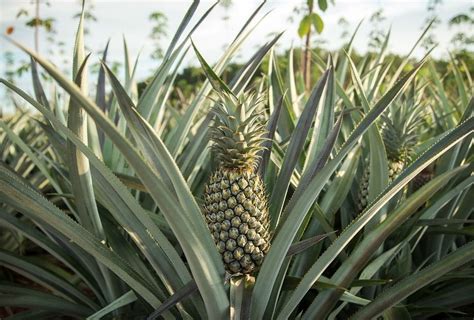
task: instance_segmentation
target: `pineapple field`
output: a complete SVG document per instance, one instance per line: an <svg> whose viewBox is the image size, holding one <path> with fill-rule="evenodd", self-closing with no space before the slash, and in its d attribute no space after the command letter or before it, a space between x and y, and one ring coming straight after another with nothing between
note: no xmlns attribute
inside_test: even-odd
<svg viewBox="0 0 474 320"><path fill-rule="evenodd" d="M124 39L124 76L118 74L109 61L107 47L101 56L86 51L85 31L88 22L83 3L75 36L70 75L13 35L4 37L28 57L31 91L4 77L0 81L14 104L14 112L0 117L0 319L356 319L474 319L474 113L473 54L453 55L442 65L428 53L419 60L411 55L431 30L429 24L405 56L396 58L388 51L390 32L385 34L377 51L361 55L354 52L353 43L358 34L358 27L342 50L328 51L292 48L278 54L276 46L281 44L282 34L273 34L256 48L242 64L235 63L239 50L265 17L265 1L241 25L236 37L224 48L218 61L212 64L201 49L207 44L195 41L193 34L206 22L216 3L198 14L199 0L190 5L151 77L145 80L134 77L139 60L132 61ZM189 55L196 59L201 79L185 89L179 82L184 60ZM97 63L98 73L90 72Z"/></svg>

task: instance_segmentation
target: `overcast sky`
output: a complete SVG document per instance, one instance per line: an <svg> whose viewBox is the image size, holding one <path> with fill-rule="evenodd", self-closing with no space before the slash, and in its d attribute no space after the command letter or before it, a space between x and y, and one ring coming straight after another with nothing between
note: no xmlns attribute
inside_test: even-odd
<svg viewBox="0 0 474 320"><path fill-rule="evenodd" d="M142 50L138 72L138 78L150 75L150 70L158 64L148 58L153 46L148 36L152 27L147 17L154 11L162 11L168 18L168 35L173 34L191 1L177 0L172 1L146 0L137 1L127 0L95 0L93 13L97 18L97 22L89 23L88 28L92 31L86 38L87 45L94 52L100 51L111 38L110 57L116 60L123 60L122 35L126 37L131 55L134 58ZM389 48L392 52L406 54L421 34L427 15L426 9L428 0L335 0L335 5L330 4L326 12L322 13L325 25L324 31L319 37L326 41L325 47L331 49L339 48L342 43L340 36L342 31L337 21L343 16L348 22L351 32L361 20L365 19L355 41L355 49L363 53L367 48L368 35L372 28L368 20L372 13L383 7L386 18L382 26L386 30L391 27L391 37ZM194 41L205 57L211 62L216 61L222 52L223 46L231 41L246 20L260 2L253 0L235 0L228 12L230 19L224 23L222 19L226 11L220 6L215 9L193 36ZM294 7L302 3L302 0L268 0L261 14L271 11L253 33L241 50L240 57L246 58L252 55L256 47L266 41L270 33L285 31L284 35L278 42L280 48L288 48L292 44L299 45L303 42L297 36L298 18L292 23L288 20ZM80 2L76 0L50 0L51 6L41 5L41 13L42 17L54 17L57 31L56 39L65 42L66 53L70 58L77 22L73 17L80 9ZM32 0L0 0L0 29L2 34L10 25L15 27L12 37L33 48L33 32L23 25L27 18L15 19L20 8L26 8L33 14ZM436 37L440 44L433 54L438 57L448 56L449 41L456 30L450 29L447 25L447 21L458 13L467 12L474 2L470 0L446 0L437 8L443 23L435 30ZM4 71L4 52L13 51L17 59L26 57L0 37L0 68ZM208 1L201 1L195 20L214 2ZM39 50L44 54L47 52L46 44L43 40ZM197 63L192 53L186 63ZM58 57L47 57L59 64ZM421 49L414 53L418 56L424 55Z"/></svg>

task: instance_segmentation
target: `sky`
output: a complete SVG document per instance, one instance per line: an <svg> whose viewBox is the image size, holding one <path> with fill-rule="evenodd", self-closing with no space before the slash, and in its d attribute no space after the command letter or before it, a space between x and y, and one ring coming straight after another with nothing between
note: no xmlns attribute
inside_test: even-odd
<svg viewBox="0 0 474 320"><path fill-rule="evenodd" d="M123 61L122 37L126 38L132 60L140 53L140 62L137 69L137 78L140 79L150 75L159 63L149 58L153 48L153 41L148 37L152 26L148 19L149 14L154 11L161 11L168 17L167 29L169 36L162 43L165 48L192 1L186 0L113 0L86 0L92 3L97 21L88 23L87 27L91 32L85 39L88 47L93 53L93 60L98 61L98 53L110 38L110 60ZM325 25L323 33L316 37L325 41L324 47L330 49L339 48L343 42L340 36L342 31L337 21L343 16L349 23L348 28L351 33L360 21L364 20L354 43L355 49L360 52L366 52L368 43L368 35L372 29L369 20L372 13L382 8L387 19L380 25L383 30L391 29L391 37L388 50L400 54L407 54L422 32L423 26L426 25L428 0L335 0L325 12L319 12L323 18ZM215 62L221 55L225 44L229 44L261 1L252 0L234 0L227 12L219 5L193 35L193 41L208 61ZM255 52L256 48L268 40L271 33L285 32L277 44L279 48L284 49L302 44L302 40L297 36L298 18L291 23L288 18L293 14L293 8L301 4L303 0L268 0L260 14L269 13L253 32L240 51L237 62L249 57ZM74 36L77 26L77 19L72 17L80 11L80 0L49 0L51 6L41 5L40 14L44 17L53 17L56 30L55 40L65 42L65 56L72 56ZM32 15L34 7L31 0L0 0L0 33L4 34L9 26L14 26L14 31L11 35L14 39L30 47L34 46L32 29L24 26L27 17L15 18L21 8L28 9ZM437 8L442 22L435 31L437 39L440 43L433 53L434 57L447 57L450 46L449 41L456 30L448 27L447 21L457 14L468 11L474 4L474 0L445 0ZM8 43L4 38L0 38L0 76L4 76L5 64L5 52L12 51L16 60L26 59L25 55ZM49 54L44 32L41 35L40 52L59 65L64 58ZM202 0L193 21L197 20L214 2ZM194 54L190 54L184 64L198 64ZM415 56L420 57L424 54L424 49L415 50ZM222 20L226 14L230 17L227 21ZM27 85L29 78L20 80ZM0 100L3 95L0 87Z"/></svg>

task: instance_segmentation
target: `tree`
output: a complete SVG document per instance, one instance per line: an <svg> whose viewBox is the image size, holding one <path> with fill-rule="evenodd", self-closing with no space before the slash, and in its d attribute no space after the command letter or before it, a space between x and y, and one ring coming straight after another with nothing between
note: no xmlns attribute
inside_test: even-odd
<svg viewBox="0 0 474 320"><path fill-rule="evenodd" d="M432 23L429 33L425 36L422 42L422 46L425 50L429 50L434 46L438 44L435 34L434 30L442 23L437 12L438 6L442 4L442 0L428 0L428 5L427 7L428 15L422 28L425 29L428 24Z"/></svg>
<svg viewBox="0 0 474 320"><path fill-rule="evenodd" d="M349 27L350 26L348 20L343 17L340 17L337 23L339 28L341 29L341 33L340 36L341 40L347 41L348 40L350 36Z"/></svg>
<svg viewBox="0 0 474 320"><path fill-rule="evenodd" d="M368 45L370 50L376 50L380 48L383 44L385 38L385 34L382 27L382 23L386 20L382 7L372 14L369 20L372 26L372 29L369 35L369 43Z"/></svg>
<svg viewBox="0 0 474 320"><path fill-rule="evenodd" d="M304 4L302 9L298 8L294 10L297 13L304 12L304 15L302 19L299 24L298 30L298 34L300 37L305 39L305 47L302 59L302 71L306 90L309 90L311 85L311 37L313 30L318 34L321 34L324 28L324 23L319 13L314 12L315 8L314 4L314 0L306 0ZM325 12L328 6L327 0L318 0L318 6L321 11Z"/></svg>
<svg viewBox="0 0 474 320"><path fill-rule="evenodd" d="M149 21L153 23L152 31L149 36L153 41L154 48L151 57L157 60L163 58L163 49L161 43L162 39L167 35L166 29L168 20L166 16L162 12L156 11L149 15Z"/></svg>
<svg viewBox="0 0 474 320"><path fill-rule="evenodd" d="M45 31L47 40L50 44L48 47L48 54L52 55L51 49L55 43L55 38L56 30L54 26L55 19L51 17L45 17L41 16L41 9L42 5L49 7L51 5L49 1L32 0L29 5L34 7L23 7L16 13L16 19L18 20L27 27L33 29L34 48L36 52L40 52L40 34L41 30ZM14 77L21 77L26 72L30 71L30 60L15 60L14 56L10 51L6 51L4 55L5 61L5 74L9 80L13 80ZM6 34L9 35L14 33L15 27L12 25L7 27Z"/></svg>
<svg viewBox="0 0 474 320"><path fill-rule="evenodd" d="M469 9L469 12L465 13L461 13L451 18L449 22L449 28L456 28L459 30L451 37L451 43L457 52L466 52L471 51L474 44L474 35L472 31L474 27L474 6ZM462 27L466 27L465 29L470 31L464 31Z"/></svg>

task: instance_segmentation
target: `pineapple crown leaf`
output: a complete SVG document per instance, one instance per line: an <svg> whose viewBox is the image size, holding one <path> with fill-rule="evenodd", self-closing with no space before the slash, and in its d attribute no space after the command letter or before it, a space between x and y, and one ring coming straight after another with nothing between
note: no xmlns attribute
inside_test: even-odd
<svg viewBox="0 0 474 320"><path fill-rule="evenodd" d="M219 99L211 111L215 116L214 122L210 129L210 138L212 142L211 149L215 154L219 164L225 167L236 169L255 169L260 158L260 151L264 149L263 144L267 131L263 119L264 110L262 110L262 105L263 99L254 93L245 93L238 97L225 92L217 92Z"/></svg>
<svg viewBox="0 0 474 320"><path fill-rule="evenodd" d="M415 91L411 91L400 98L400 100L393 104L387 113L383 114L381 118L382 122L382 135L389 159L396 161L401 161L408 162L414 153L414 148L418 143L420 130L422 130L424 119L426 113L423 108L423 104L416 100Z"/></svg>
<svg viewBox="0 0 474 320"><path fill-rule="evenodd" d="M218 92L224 92L230 97L236 98L235 97L235 96L228 86L224 83L224 82L213 70L209 65L204 58L200 53L194 43L194 42L191 41L191 43L198 59L205 73L207 78L211 84L214 89Z"/></svg>

